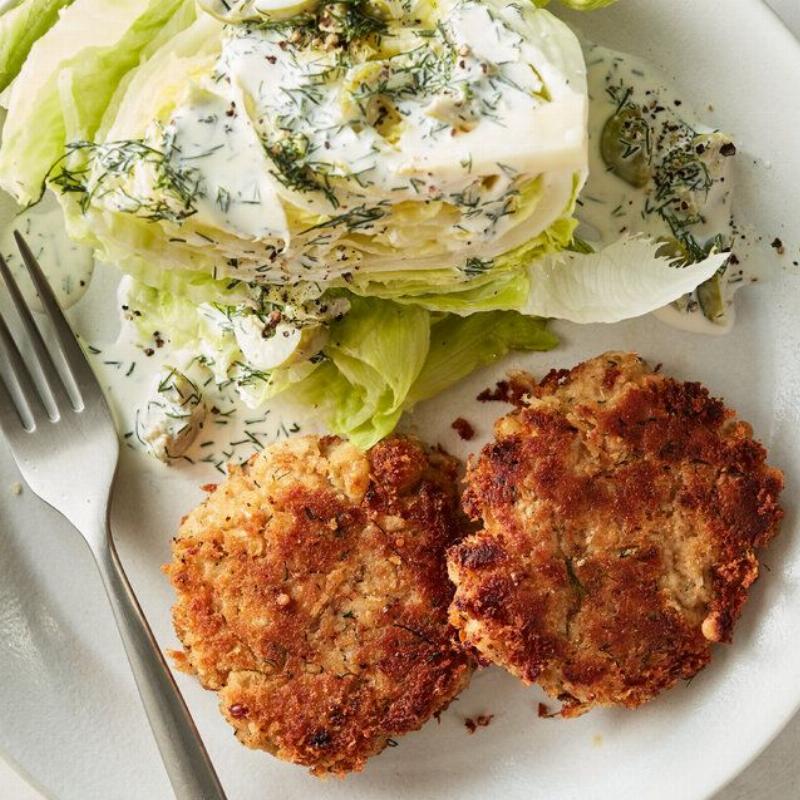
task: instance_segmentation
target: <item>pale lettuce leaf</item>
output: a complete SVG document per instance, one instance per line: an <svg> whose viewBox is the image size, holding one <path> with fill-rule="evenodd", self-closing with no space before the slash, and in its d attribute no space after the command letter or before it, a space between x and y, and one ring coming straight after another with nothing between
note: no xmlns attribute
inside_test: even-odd
<svg viewBox="0 0 800 800"><path fill-rule="evenodd" d="M203 307L188 296L157 289L140 282L129 276L124 276L118 291L119 303L124 310L123 336L133 334L132 338L143 346L152 346L157 332L175 353L173 359L179 368L186 368L191 362L200 358L220 383L226 380L231 369L241 355L233 332L218 324L215 313L203 313Z"/></svg>
<svg viewBox="0 0 800 800"><path fill-rule="evenodd" d="M56 23L61 9L69 5L73 0L24 0L0 15L0 91L4 90L17 75L35 42L40 38Z"/></svg>
<svg viewBox="0 0 800 800"><path fill-rule="evenodd" d="M538 260L529 267L531 292L521 312L529 315L562 319L580 323L611 323L644 315L663 307L683 296L714 275L728 261L729 253L714 253L698 263L682 265L657 253L663 245L643 236L626 236L596 253L565 252Z"/></svg>
<svg viewBox="0 0 800 800"><path fill-rule="evenodd" d="M67 143L77 139L89 139L94 135L119 84L127 73L138 65L147 48L188 0L76 0L61 15L55 25L36 42L12 87L0 156L0 184L24 206L40 198L45 179L53 166L64 154Z"/></svg>
<svg viewBox="0 0 800 800"><path fill-rule="evenodd" d="M493 362L512 350L547 350L557 345L557 338L547 330L545 321L510 312L486 312L463 318L456 315L447 315L436 320L415 308L381 301L355 299L354 305L356 316L345 318L331 338L335 343L323 351L331 359L320 365L311 376L297 385L293 391L297 398L318 408L329 428L365 450L390 433L403 413L419 402L442 392L478 368ZM391 324L372 327L372 321L387 319Z"/></svg>
<svg viewBox="0 0 800 800"><path fill-rule="evenodd" d="M430 338L430 347L426 361L406 400L406 406L410 408L418 402L436 396L475 370L494 362L513 350L524 351L539 351L553 349L558 343L558 337L548 329L546 321L535 317L527 317L512 311L477 313L465 318L449 315L432 326Z"/></svg>
<svg viewBox="0 0 800 800"><path fill-rule="evenodd" d="M402 415L407 396L423 367L429 351L431 318L428 312L418 307L404 306L378 299L353 298L351 310L342 321L331 326L331 336L324 352L329 361L323 364L295 389L297 396L307 403L319 407L330 428L336 433L349 436L359 447L369 447L392 431Z"/></svg>

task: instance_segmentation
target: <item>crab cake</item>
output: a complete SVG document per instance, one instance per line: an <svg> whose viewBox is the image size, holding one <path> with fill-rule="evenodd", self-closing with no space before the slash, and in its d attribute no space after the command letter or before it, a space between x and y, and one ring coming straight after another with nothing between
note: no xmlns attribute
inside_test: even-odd
<svg viewBox="0 0 800 800"><path fill-rule="evenodd" d="M690 678L708 663L713 642L727 642L759 569L756 552L776 534L782 513L777 500L783 485L782 473L765 464L766 450L751 438L751 428L698 383L681 383L656 373L635 355L610 352L567 371L555 371L533 386L526 402L496 423L496 437L468 467L465 508L484 528L448 551L449 573L458 588L449 615L463 642L528 683L536 682L562 702L561 716L576 716L596 705L638 706L682 679Z"/></svg>
<svg viewBox="0 0 800 800"><path fill-rule="evenodd" d="M473 662L459 647L447 616L453 590L446 573L445 552L465 532L456 483L457 463L441 451L428 451L414 440L392 437L365 454L336 437L299 437L271 446L236 469L183 521L173 546L173 561L165 568L178 595L172 618L185 652L175 655L180 667L196 674L204 686L219 693L221 709L241 743L306 766L317 776L361 770L368 758L382 751L396 737L419 728L433 715L441 712L469 681Z"/></svg>

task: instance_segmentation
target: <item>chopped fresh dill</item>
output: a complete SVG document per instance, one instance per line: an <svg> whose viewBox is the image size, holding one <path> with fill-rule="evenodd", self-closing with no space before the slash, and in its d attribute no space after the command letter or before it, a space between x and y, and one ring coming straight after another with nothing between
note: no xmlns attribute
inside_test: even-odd
<svg viewBox="0 0 800 800"><path fill-rule="evenodd" d="M494 263L492 259L481 259L477 257L471 257L466 260L464 265L461 270L466 277L473 278L483 275L492 268Z"/></svg>
<svg viewBox="0 0 800 800"><path fill-rule="evenodd" d="M297 31L305 39L324 38L332 35L331 43L343 47L373 37L379 36L387 30L386 21L374 13L374 6L366 0L321 0L313 12L305 12L283 20L269 20L252 24L257 28L265 30Z"/></svg>
<svg viewBox="0 0 800 800"><path fill-rule="evenodd" d="M389 211L389 201L382 201L375 206L361 205L302 231L301 235L315 230L327 228L334 228L342 226L351 231L371 228L376 221L384 217Z"/></svg>
<svg viewBox="0 0 800 800"><path fill-rule="evenodd" d="M300 192L321 191L334 208L338 208L339 202L330 184L328 174L321 169L326 165L314 164L309 158L310 151L308 139L301 134L284 137L271 144L265 144L265 150L276 169L270 173L286 187Z"/></svg>
<svg viewBox="0 0 800 800"><path fill-rule="evenodd" d="M140 140L123 140L99 144L87 141L78 141L67 144L65 154L55 162L48 172L45 181L57 187L62 194L78 194L80 210L85 213L95 197L111 198L117 211L131 214L152 221L164 220L179 223L197 213L196 201L206 194L199 170L177 166L170 160L174 145L169 134L165 134L161 151ZM154 176L153 187L164 192L164 197L139 197L130 193L122 179L131 177L136 169L152 169Z"/></svg>
<svg viewBox="0 0 800 800"><path fill-rule="evenodd" d="M223 213L227 213L230 207L231 201L231 196L229 191L225 188L220 186L217 191L216 201L217 205Z"/></svg>

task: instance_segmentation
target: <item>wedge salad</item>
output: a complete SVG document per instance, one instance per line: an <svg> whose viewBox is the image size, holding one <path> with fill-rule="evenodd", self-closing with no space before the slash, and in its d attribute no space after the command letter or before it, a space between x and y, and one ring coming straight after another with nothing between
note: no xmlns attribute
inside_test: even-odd
<svg viewBox="0 0 800 800"><path fill-rule="evenodd" d="M736 151L731 139L711 129L701 131L672 117L655 123L653 98L633 94L610 63L600 91L607 105L591 142L586 44L540 1L483 0L21 0L0 15L0 83L7 112L0 151L0 184L22 208L58 200L69 236L124 272L118 296L125 329L146 353L168 346L170 366L156 408L171 408L170 419L189 419L171 438L156 421L140 436L161 459L183 453L203 411L198 380L233 386L249 408L285 391L319 408L329 428L366 448L391 432L404 412L511 350L550 349L558 344L548 318L584 323L620 321L676 303L685 310L699 298L708 321L719 323L726 312L719 281L730 258L727 232L704 216L704 207L731 194L727 157ZM618 207L631 223L601 235L585 196L590 167L617 182L607 195L631 190L639 200ZM567 5L587 11L610 3L572 0Z"/></svg>

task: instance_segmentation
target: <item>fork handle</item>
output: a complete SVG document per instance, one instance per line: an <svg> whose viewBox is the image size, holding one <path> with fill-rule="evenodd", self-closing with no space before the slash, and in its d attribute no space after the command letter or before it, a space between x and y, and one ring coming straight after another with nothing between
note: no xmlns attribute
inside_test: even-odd
<svg viewBox="0 0 800 800"><path fill-rule="evenodd" d="M148 719L158 746L164 765L177 800L226 800L225 794L200 736L126 576L110 534L105 537L105 546L96 548L95 557Z"/></svg>

